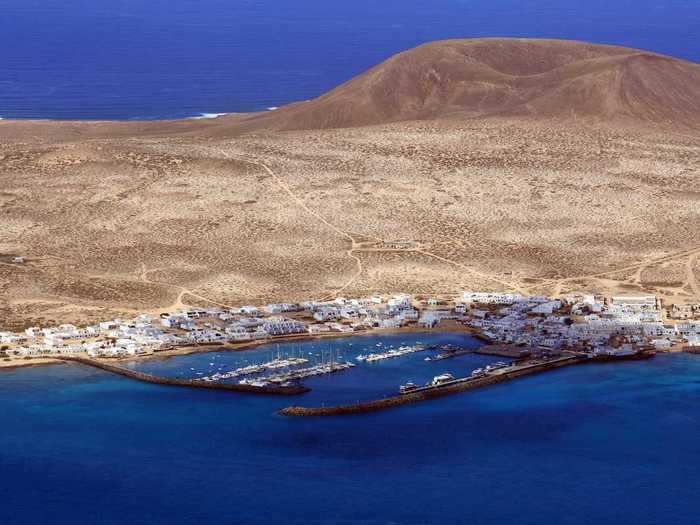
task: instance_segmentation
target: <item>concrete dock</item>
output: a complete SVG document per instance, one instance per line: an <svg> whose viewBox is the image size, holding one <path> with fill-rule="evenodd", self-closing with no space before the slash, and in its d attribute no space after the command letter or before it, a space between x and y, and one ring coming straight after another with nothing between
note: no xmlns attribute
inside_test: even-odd
<svg viewBox="0 0 700 525"><path fill-rule="evenodd" d="M280 415L302 417L345 415L368 413L454 394L503 382L523 376L557 369L563 367L584 362L586 358L575 356L567 356L554 359L515 366L508 369L501 369L484 376L474 378L470 377L458 379L442 385L428 388L423 388L416 392L398 395L382 399L341 406L329 407L305 407L293 406L285 408L280 411Z"/></svg>
<svg viewBox="0 0 700 525"><path fill-rule="evenodd" d="M519 346L508 344L487 344L474 350L476 354L490 355L518 359L527 357L536 353L534 349L526 346Z"/></svg>

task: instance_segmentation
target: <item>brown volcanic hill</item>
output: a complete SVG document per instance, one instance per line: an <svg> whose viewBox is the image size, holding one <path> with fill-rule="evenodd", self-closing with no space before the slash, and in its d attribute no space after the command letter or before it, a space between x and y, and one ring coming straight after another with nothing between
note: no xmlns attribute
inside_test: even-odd
<svg viewBox="0 0 700 525"><path fill-rule="evenodd" d="M254 115L234 125L240 130L271 129L317 129L361 126L401 121L454 117L525 116L539 118L579 118L631 123L649 123L683 125L695 128L700 127L700 65L640 50L570 41L514 39L444 40L426 44L399 54L315 100L289 105L271 113Z"/></svg>

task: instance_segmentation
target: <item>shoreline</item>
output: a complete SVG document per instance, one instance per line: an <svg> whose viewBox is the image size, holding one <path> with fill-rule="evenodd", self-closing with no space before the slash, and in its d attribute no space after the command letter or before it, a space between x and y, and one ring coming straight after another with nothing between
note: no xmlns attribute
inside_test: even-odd
<svg viewBox="0 0 700 525"><path fill-rule="evenodd" d="M0 373L5 370L12 370L26 368L37 367L64 363L60 359L54 358L41 358L18 359L0 360Z"/></svg>
<svg viewBox="0 0 700 525"><path fill-rule="evenodd" d="M157 360L165 360L181 356L219 352L243 352L253 350L262 346L280 343L318 341L326 339L349 339L362 337L404 334L456 333L475 338L486 346L492 343L480 331L472 327L464 325L452 320L446 320L437 328L425 328L414 325L399 328L377 329L346 333L335 332L313 335L308 333L284 336L254 341L248 341L237 343L210 343L183 345L160 351L140 356L132 356L117 358L98 358L94 360L106 364L113 363L133 363ZM65 364L66 360L62 357L39 357L5 360L0 358L0 372L25 368ZM689 350L685 345L678 344L667 350L658 353L681 353L698 354Z"/></svg>
<svg viewBox="0 0 700 525"><path fill-rule="evenodd" d="M242 352L255 349L265 345L278 343L301 342L328 339L350 338L365 337L375 335L384 335L426 333L459 333L479 339L486 344L481 334L473 328L454 322L445 321L441 327L430 329L413 325L400 328L378 329L347 333L337 332L313 335L307 333L260 340L226 344L218 343L195 345L185 345L141 356L133 356L109 359L95 359L102 363L122 363L169 359L180 356L218 352ZM65 364L65 359L59 358L40 357L40 358L0 360L0 371L59 364Z"/></svg>
<svg viewBox="0 0 700 525"><path fill-rule="evenodd" d="M128 117L115 119L105 118L70 118L62 119L34 117L0 117L0 121L6 124L19 123L46 123L69 124L75 125L80 124L149 124L183 122L201 120L216 120L223 117L236 116L244 116L265 113L272 110L265 108L260 110L242 111L214 112L202 112L189 116L178 116L170 118L156 117Z"/></svg>

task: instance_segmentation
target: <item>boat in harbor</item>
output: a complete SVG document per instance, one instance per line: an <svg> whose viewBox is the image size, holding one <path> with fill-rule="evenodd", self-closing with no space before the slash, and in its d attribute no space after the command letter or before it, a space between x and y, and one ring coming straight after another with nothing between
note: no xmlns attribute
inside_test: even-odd
<svg viewBox="0 0 700 525"><path fill-rule="evenodd" d="M427 349L426 345L419 344L412 346L402 346L397 349L391 349L385 352L365 354L358 355L355 359L360 362L364 361L369 363L399 357L413 353L423 351Z"/></svg>
<svg viewBox="0 0 700 525"><path fill-rule="evenodd" d="M467 354L473 353L473 350L468 348L463 348L457 347L453 345L444 345L439 349L443 350L440 353L434 356L425 357L425 361L438 361Z"/></svg>
<svg viewBox="0 0 700 525"><path fill-rule="evenodd" d="M412 382L408 382L405 384L400 386L399 389L400 394L408 394L413 392L431 390L449 383L456 381L455 377L451 374L446 372L434 377L431 382L428 383L423 386L420 386Z"/></svg>
<svg viewBox="0 0 700 525"><path fill-rule="evenodd" d="M506 368L510 366L508 363L502 362L498 362L487 365L484 369L485 372L490 372L501 369Z"/></svg>
<svg viewBox="0 0 700 525"><path fill-rule="evenodd" d="M400 394L406 394L414 392L420 392L433 390L442 387L455 384L472 382L477 379L491 375L498 375L504 372L513 365L505 362L497 362L482 368L478 368L472 371L470 375L466 377L456 378L450 373L446 372L436 376L428 383L423 386L419 386L412 382L401 385L399 389Z"/></svg>
<svg viewBox="0 0 700 525"><path fill-rule="evenodd" d="M265 377L265 381L276 384L282 384L290 381L294 382L309 377L334 373L350 369L356 365L350 362L332 362L328 363L324 363L310 367L297 369Z"/></svg>
<svg viewBox="0 0 700 525"><path fill-rule="evenodd" d="M430 384L432 386L437 386L442 385L448 382L456 380L452 374L446 372L437 376L435 376Z"/></svg>
<svg viewBox="0 0 700 525"><path fill-rule="evenodd" d="M243 366L228 372L218 372L214 374L194 379L196 380L210 382L236 378L259 374L267 371L293 367L308 363L308 359L299 357L291 357L283 358L279 357L271 361L264 363Z"/></svg>
<svg viewBox="0 0 700 525"><path fill-rule="evenodd" d="M399 391L402 395L403 394L409 393L418 389L418 385L412 382L408 382L405 384L400 386Z"/></svg>
<svg viewBox="0 0 700 525"><path fill-rule="evenodd" d="M258 379L252 379L244 378L240 380L239 379L238 384L243 385L247 385L259 387L263 387L267 386L271 383L269 382L264 380Z"/></svg>

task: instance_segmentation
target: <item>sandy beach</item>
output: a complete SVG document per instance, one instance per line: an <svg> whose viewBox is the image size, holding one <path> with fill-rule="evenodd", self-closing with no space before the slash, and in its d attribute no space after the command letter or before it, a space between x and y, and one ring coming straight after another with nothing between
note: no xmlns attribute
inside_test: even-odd
<svg viewBox="0 0 700 525"><path fill-rule="evenodd" d="M39 366L62 364L63 362L57 359L45 358L40 358L18 359L8 358L6 359L0 359L0 370L6 370Z"/></svg>

